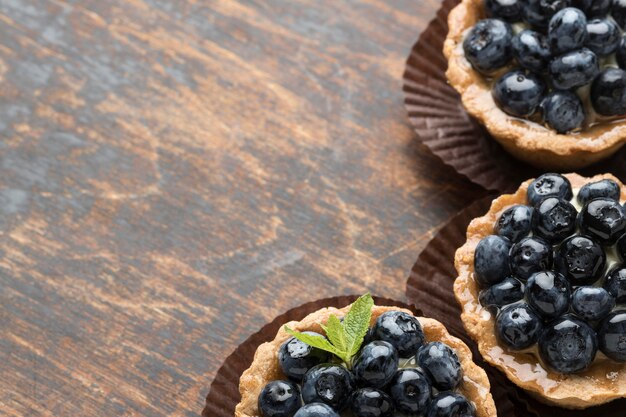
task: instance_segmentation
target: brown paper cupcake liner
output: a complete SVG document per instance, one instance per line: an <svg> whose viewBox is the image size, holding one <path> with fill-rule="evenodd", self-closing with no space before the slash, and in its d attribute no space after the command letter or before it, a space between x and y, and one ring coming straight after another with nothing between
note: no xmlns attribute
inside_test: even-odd
<svg viewBox="0 0 626 417"><path fill-rule="evenodd" d="M444 42L448 32L447 17L451 9L458 4L460 0L445 0L435 18L421 35L413 47L407 60L403 81L404 101L410 121L419 139L437 156L446 164L475 183L489 190L508 192L516 189L523 180L540 175L539 170L517 160L505 151L489 134L481 125L466 112L461 102L459 94L447 82L446 75L447 61L442 52ZM585 175L590 176L600 173L611 172L622 180L626 180L626 148L609 159L582 171Z"/></svg>
<svg viewBox="0 0 626 417"><path fill-rule="evenodd" d="M581 410L569 410L544 404L512 383L499 371L482 360L476 344L465 331L460 317L461 309L454 296L453 287L457 274L454 264L454 255L457 249L465 243L467 227L474 218L482 216L488 211L493 197L487 197L472 204L449 221L436 235L421 253L412 269L406 289L409 302L420 306L431 317L445 323L450 333L464 341L473 351L475 363L485 369L491 382L492 392L499 416L512 417L624 417L626 413L626 400L620 399L604 405Z"/></svg>

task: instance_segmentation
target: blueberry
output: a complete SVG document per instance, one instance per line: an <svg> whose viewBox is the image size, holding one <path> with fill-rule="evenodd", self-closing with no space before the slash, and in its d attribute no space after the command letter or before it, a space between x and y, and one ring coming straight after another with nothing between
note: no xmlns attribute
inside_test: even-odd
<svg viewBox="0 0 626 417"><path fill-rule="evenodd" d="M485 0L485 6L489 15L509 22L517 22L522 20L524 3L522 0Z"/></svg>
<svg viewBox="0 0 626 417"><path fill-rule="evenodd" d="M363 347L353 366L353 372L359 385L377 388L384 387L391 379L398 368L399 359L397 351L390 343L383 341L373 341Z"/></svg>
<svg viewBox="0 0 626 417"><path fill-rule="evenodd" d="M323 403L311 403L305 405L301 408L298 411L293 417L340 417L338 413L329 406Z"/></svg>
<svg viewBox="0 0 626 417"><path fill-rule="evenodd" d="M512 277L508 277L503 281L479 292L479 299L482 306L489 309L493 312L496 309L498 309L521 300L524 296L525 287L523 283Z"/></svg>
<svg viewBox="0 0 626 417"><path fill-rule="evenodd" d="M545 71L552 56L547 38L538 32L529 29L525 29L513 37L512 42L512 52L520 66L529 70L537 72L543 72Z"/></svg>
<svg viewBox="0 0 626 417"><path fill-rule="evenodd" d="M410 416L422 415L425 411L430 399L431 387L427 377L420 370L413 368L399 369L389 385L389 392L395 403L397 410Z"/></svg>
<svg viewBox="0 0 626 417"><path fill-rule="evenodd" d="M548 69L554 87L561 90L566 90L581 87L593 81L596 76L600 71L598 59L595 53L587 48L583 48L575 51L568 52L553 59L550 63Z"/></svg>
<svg viewBox="0 0 626 417"><path fill-rule="evenodd" d="M588 38L585 45L598 56L605 56L614 53L617 49L621 40L620 29L614 21L607 19L595 19L588 22L587 26Z"/></svg>
<svg viewBox="0 0 626 417"><path fill-rule="evenodd" d="M587 20L585 14L581 11L575 8L568 7L557 12L550 20L548 31L548 39L552 53L556 55L578 49L583 46L586 41L588 36L587 29Z"/></svg>
<svg viewBox="0 0 626 417"><path fill-rule="evenodd" d="M525 349L535 344L538 339L542 329L542 322L540 317L526 304L516 304L505 307L499 314L496 320L496 335L499 341L504 345L512 349L517 350Z"/></svg>
<svg viewBox="0 0 626 417"><path fill-rule="evenodd" d="M619 185L614 181L610 179L604 179L599 181L585 184L580 190L577 196L578 202L583 205L593 199L600 198L609 198L619 202L621 193Z"/></svg>
<svg viewBox="0 0 626 417"><path fill-rule="evenodd" d="M593 0L590 5L586 11L587 16L592 17L604 17L608 15L611 10L612 0Z"/></svg>
<svg viewBox="0 0 626 417"><path fill-rule="evenodd" d="M542 175L531 182L527 191L527 199L530 205L535 206L543 199L547 197L556 197L567 200L571 200L573 196L572 187L570 181L565 177L559 174L553 173L548 173Z"/></svg>
<svg viewBox="0 0 626 417"><path fill-rule="evenodd" d="M530 277L527 283L525 292L528 303L540 316L546 320L554 319L560 316L568 310L570 297L570 286L568 281L563 275L555 273L551 271L542 271L534 274Z"/></svg>
<svg viewBox="0 0 626 417"><path fill-rule="evenodd" d="M590 96L593 107L598 114L605 116L616 116L626 114L626 72L618 68L607 68L598 75L592 84Z"/></svg>
<svg viewBox="0 0 626 417"><path fill-rule="evenodd" d="M297 339L292 337L282 344L278 354L279 364L285 375L296 382L300 382L307 371L314 366L326 362L330 359L329 353L310 346L303 342ZM303 332L308 334L321 336L314 332Z"/></svg>
<svg viewBox="0 0 626 417"><path fill-rule="evenodd" d="M301 388L303 401L307 404L315 402L322 402L330 406L337 411L341 411L348 403L350 396L354 390L355 383L352 374L343 366L331 364L320 364L310 369L305 375L303 379Z"/></svg>
<svg viewBox="0 0 626 417"><path fill-rule="evenodd" d="M494 85L492 91L493 98L500 109L513 116L520 117L526 117L531 115L535 112L542 100L546 87L542 79L532 73L527 72L523 70L516 69L508 72L498 79Z"/></svg>
<svg viewBox="0 0 626 417"><path fill-rule="evenodd" d="M491 235L482 239L476 247L474 259L475 278L479 285L483 287L492 285L498 283L511 274L509 255L511 247L511 243L508 239L499 236Z"/></svg>
<svg viewBox="0 0 626 417"><path fill-rule="evenodd" d="M579 215L578 220L582 233L593 238L602 244L614 244L626 231L626 214L624 209L617 201L607 198L598 198L591 201L585 205Z"/></svg>
<svg viewBox="0 0 626 417"><path fill-rule="evenodd" d="M300 391L297 385L289 381L272 381L263 388L258 398L258 408L263 417L292 417L300 407Z"/></svg>
<svg viewBox="0 0 626 417"><path fill-rule="evenodd" d="M477 414L474 405L466 399L463 395L452 392L441 392L433 398L427 412L426 417L473 417Z"/></svg>
<svg viewBox="0 0 626 417"><path fill-rule="evenodd" d="M581 128L585 120L585 110L582 102L577 94L566 90L555 90L546 96L542 102L541 107L544 123L550 128L554 130L558 133L564 134Z"/></svg>
<svg viewBox="0 0 626 417"><path fill-rule="evenodd" d="M543 238L547 241L553 243L560 241L566 237L572 235L576 229L576 220L578 212L574 206L566 200L555 197L548 197L543 200L536 206L535 213L533 220L533 230L535 234Z"/></svg>
<svg viewBox="0 0 626 417"><path fill-rule="evenodd" d="M555 259L555 269L565 276L573 286L594 284L602 275L606 262L606 254L600 245L588 237L582 236L574 236L562 242L557 251Z"/></svg>
<svg viewBox="0 0 626 417"><path fill-rule="evenodd" d="M572 308L576 315L586 321L597 321L602 319L609 314L615 305L615 300L604 288L598 287L579 287L574 292L572 298Z"/></svg>
<svg viewBox="0 0 626 417"><path fill-rule="evenodd" d="M593 361L597 352L598 344L595 331L589 325L582 321L571 316L564 316L549 324L543 332L538 342L540 356L547 365L558 372L569 374L579 372L585 370Z"/></svg>
<svg viewBox="0 0 626 417"><path fill-rule="evenodd" d="M615 298L617 304L622 304L626 303L626 268L622 266L612 269L607 275L603 287Z"/></svg>
<svg viewBox="0 0 626 417"><path fill-rule="evenodd" d="M356 417L394 417L394 405L392 399L385 393L377 389L369 388L363 388L356 391L353 395L351 402L351 409Z"/></svg>
<svg viewBox="0 0 626 417"><path fill-rule="evenodd" d="M624 235L618 240L617 245L617 249L620 256L623 261L626 261L626 235Z"/></svg>
<svg viewBox="0 0 626 417"><path fill-rule="evenodd" d="M527 4L524 8L524 20L528 23L538 28L546 28L548 25L551 19L558 11L570 6L572 2L569 0L527 0Z"/></svg>
<svg viewBox="0 0 626 417"><path fill-rule="evenodd" d="M395 347L400 357L405 358L414 356L422 345L424 341L424 335L422 327L419 321L413 316L404 312L398 311L388 311L379 316L371 330L372 336L372 340L380 340L388 342Z"/></svg>
<svg viewBox="0 0 626 417"><path fill-rule="evenodd" d="M512 247L510 254L511 270L516 277L526 281L533 273L550 269L553 261L553 254L552 247L544 240L538 237L528 237L523 239Z"/></svg>
<svg viewBox="0 0 626 417"><path fill-rule="evenodd" d="M517 242L530 233L532 225L533 211L531 207L524 205L514 205L505 210L498 219L495 225L495 233L510 240L512 242Z"/></svg>
<svg viewBox="0 0 626 417"><path fill-rule="evenodd" d="M626 28L626 0L612 0L612 6L611 15L618 24L622 29Z"/></svg>
<svg viewBox="0 0 626 417"><path fill-rule="evenodd" d="M497 19L485 19L478 22L470 31L463 43L464 50L466 59L472 64L473 68L482 73L489 73L504 66L511 60L512 56L511 42L513 35L512 27L507 23Z"/></svg>
<svg viewBox="0 0 626 417"><path fill-rule="evenodd" d="M418 362L432 383L433 386L439 390L453 390L459 385L462 379L462 370L460 362L456 352L443 342L432 342L423 346L418 353L417 358Z"/></svg>
<svg viewBox="0 0 626 417"><path fill-rule="evenodd" d="M607 357L619 362L626 362L626 310L618 310L613 312L603 320L598 332L598 337L600 349Z"/></svg>
<svg viewBox="0 0 626 417"><path fill-rule="evenodd" d="M616 60L620 68L624 69L625 67L626 69L626 36L623 36L620 41L616 50Z"/></svg>

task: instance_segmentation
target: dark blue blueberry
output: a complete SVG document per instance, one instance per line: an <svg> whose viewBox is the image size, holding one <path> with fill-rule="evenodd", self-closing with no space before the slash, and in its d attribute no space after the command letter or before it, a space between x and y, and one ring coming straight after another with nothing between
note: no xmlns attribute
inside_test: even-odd
<svg viewBox="0 0 626 417"><path fill-rule="evenodd" d="M385 386L391 379L398 368L399 359L397 350L390 343L383 341L373 341L363 347L353 366L353 372L359 385L380 388Z"/></svg>
<svg viewBox="0 0 626 417"><path fill-rule="evenodd" d="M606 254L600 245L588 237L582 236L574 236L562 242L557 252L555 259L555 269L565 276L573 286L594 284L601 277L605 267L606 261Z"/></svg>
<svg viewBox="0 0 626 417"><path fill-rule="evenodd" d="M543 327L541 319L527 304L521 303L508 306L501 310L496 320L496 335L499 341L504 345L515 350L521 350L529 347L536 343Z"/></svg>
<svg viewBox="0 0 626 417"><path fill-rule="evenodd" d="M533 231L540 237L551 243L555 243L573 234L576 229L577 210L569 201L555 197L548 197L543 200L536 206L535 213L533 220Z"/></svg>
<svg viewBox="0 0 626 417"><path fill-rule="evenodd" d="M301 408L298 411L293 417L340 417L338 413L329 406L323 403L311 403L305 405Z"/></svg>
<svg viewBox="0 0 626 417"><path fill-rule="evenodd" d="M616 299L616 303L621 304L626 303L626 268L622 266L612 269L607 275L603 287Z"/></svg>
<svg viewBox="0 0 626 417"><path fill-rule="evenodd" d="M623 207L617 201L607 198L598 198L591 201L584 206L578 217L578 222L582 233L593 238L602 244L614 244L626 231L626 214Z"/></svg>
<svg viewBox="0 0 626 417"><path fill-rule="evenodd" d="M330 357L329 353L310 346L303 342L297 339L292 337L282 344L278 354L279 364L284 374L294 381L300 382L307 371L314 366L329 361ZM303 332L308 334L321 336L314 332Z"/></svg>
<svg viewBox="0 0 626 417"><path fill-rule="evenodd" d="M617 250L623 261L626 261L626 235L624 235L618 240L617 245Z"/></svg>
<svg viewBox="0 0 626 417"><path fill-rule="evenodd" d="M527 237L518 242L511 248L510 257L511 269L515 277L524 280L528 279L533 273L550 269L553 262L553 251L551 245L544 240L538 237Z"/></svg>
<svg viewBox="0 0 626 417"><path fill-rule="evenodd" d="M513 55L516 59L520 66L529 70L540 73L545 71L552 56L547 38L543 34L529 29L525 29L513 37L512 44Z"/></svg>
<svg viewBox="0 0 626 417"><path fill-rule="evenodd" d="M363 388L356 391L352 396L351 407L353 414L357 417L393 417L394 413L394 405L392 399L385 392L372 388Z"/></svg>
<svg viewBox="0 0 626 417"><path fill-rule="evenodd" d="M526 117L534 114L542 100L546 87L542 79L534 74L523 70L516 69L508 72L498 79L494 85L492 91L492 95L499 108L510 115L518 117Z"/></svg>
<svg viewBox="0 0 626 417"><path fill-rule="evenodd" d="M568 52L553 59L549 65L549 73L554 87L561 90L566 90L581 87L592 82L596 76L600 71L597 55L587 48L583 48L575 51Z"/></svg>
<svg viewBox="0 0 626 417"><path fill-rule="evenodd" d="M590 95L592 104L597 113L604 116L618 116L626 113L626 72L618 68L607 68L600 73L593 82Z"/></svg>
<svg viewBox="0 0 626 417"><path fill-rule="evenodd" d="M558 11L570 6L572 2L569 0L527 0L527 4L524 8L524 20L528 23L535 27L542 29L547 27L551 19Z"/></svg>
<svg viewBox="0 0 626 417"><path fill-rule="evenodd" d="M456 352L443 342L432 342L423 346L418 353L417 358L418 362L432 383L433 386L439 390L454 390L460 383L463 376L460 362Z"/></svg>
<svg viewBox="0 0 626 417"><path fill-rule="evenodd" d="M320 364L310 369L303 378L301 390L304 403L322 402L330 406L337 411L341 411L348 403L350 396L354 390L355 384L352 374L343 366L331 364Z"/></svg>
<svg viewBox="0 0 626 417"><path fill-rule="evenodd" d="M583 125L585 118L585 110L583 104L578 95L570 91L564 90L555 90L546 96L541 104L541 108L544 122L548 127L554 130L558 133L564 134L576 130L580 129Z"/></svg>
<svg viewBox="0 0 626 417"><path fill-rule="evenodd" d="M623 36L620 41L618 47L616 51L616 60L620 68L625 69L626 67L626 36Z"/></svg>
<svg viewBox="0 0 626 417"><path fill-rule="evenodd" d="M622 29L626 29L626 0L613 0L612 3L611 15L616 22L620 25Z"/></svg>
<svg viewBox="0 0 626 417"><path fill-rule="evenodd" d="M544 362L551 368L561 373L568 374L579 372L584 370L593 362L598 348L598 344L595 331L586 323L572 316L566 315L554 321L547 326L543 332L538 342L540 355Z"/></svg>
<svg viewBox="0 0 626 417"><path fill-rule="evenodd" d="M502 236L491 235L482 239L477 246L475 252L474 261L475 279L481 287L489 286L498 283L511 274L511 270L509 264L509 254L511 247L511 242Z"/></svg>
<svg viewBox="0 0 626 417"><path fill-rule="evenodd" d="M532 226L533 208L525 205L515 205L505 210L500 216L495 225L495 233L508 239L513 243L517 242L530 233Z"/></svg>
<svg viewBox="0 0 626 417"><path fill-rule="evenodd" d="M543 319L548 320L554 319L560 316L569 309L570 292L570 286L568 281L563 275L555 273L551 271L542 271L534 274L530 277L526 285L526 298L528 303Z"/></svg>
<svg viewBox="0 0 626 417"><path fill-rule="evenodd" d="M300 398L300 391L298 387L295 383L288 381L272 381L263 388L258 398L258 407L262 417L292 417L300 407L301 403Z"/></svg>
<svg viewBox="0 0 626 417"><path fill-rule="evenodd" d="M621 38L620 29L614 21L609 19L595 19L588 22L587 26L588 38L585 45L598 56L605 56L614 53L618 48Z"/></svg>
<svg viewBox="0 0 626 417"><path fill-rule="evenodd" d="M598 287L579 287L574 292L572 298L572 308L576 315L586 321L597 321L602 319L609 314L615 305L615 300L604 288Z"/></svg>
<svg viewBox="0 0 626 417"><path fill-rule="evenodd" d="M611 10L612 0L593 0L588 8L585 12L589 17L604 17L608 15Z"/></svg>
<svg viewBox="0 0 626 417"><path fill-rule="evenodd" d="M523 283L512 277L508 277L503 281L479 292L479 299L482 306L489 309L493 312L498 309L521 300L524 296L525 287Z"/></svg>
<svg viewBox="0 0 626 417"><path fill-rule="evenodd" d="M600 350L608 357L619 362L626 362L626 310L618 310L613 312L603 320L598 332L598 337Z"/></svg>
<svg viewBox="0 0 626 417"><path fill-rule="evenodd" d="M478 72L489 73L506 65L512 59L512 51L511 44L513 33L511 26L507 23L497 19L485 19L478 22L470 31L463 43L463 46L466 58Z"/></svg>
<svg viewBox="0 0 626 417"><path fill-rule="evenodd" d="M587 18L583 12L575 8L568 7L557 12L550 20L548 31L548 39L552 53L557 55L581 48L587 40L588 35L587 30Z"/></svg>
<svg viewBox="0 0 626 417"><path fill-rule="evenodd" d="M474 405L466 399L463 395L452 392L441 392L434 397L431 402L425 417L475 417L476 413Z"/></svg>
<svg viewBox="0 0 626 417"><path fill-rule="evenodd" d="M491 17L495 17L511 23L521 21L523 17L523 13L524 2L521 0L485 0L485 6L488 13Z"/></svg>
<svg viewBox="0 0 626 417"><path fill-rule="evenodd" d="M619 185L614 181L610 179L604 179L599 181L585 184L580 190L577 196L578 201L582 206L593 199L600 198L609 198L619 202L620 198L620 194L621 194Z"/></svg>
<svg viewBox="0 0 626 417"><path fill-rule="evenodd" d="M549 197L556 197L567 200L571 200L573 196L572 187L570 181L565 177L559 174L553 173L548 173L542 175L531 182L527 191L527 199L529 204L533 206L537 205L542 199Z"/></svg>
<svg viewBox="0 0 626 417"><path fill-rule="evenodd" d="M413 368L399 369L389 385L389 392L394 401L397 410L409 416L413 416L422 415L426 410L430 399L431 387L427 377L420 370Z"/></svg>
<svg viewBox="0 0 626 417"><path fill-rule="evenodd" d="M371 330L371 334L372 340L380 340L388 342L395 347L400 357L405 358L414 356L422 345L424 341L424 335L422 327L419 321L413 316L404 312L398 311L388 311L379 316Z"/></svg>

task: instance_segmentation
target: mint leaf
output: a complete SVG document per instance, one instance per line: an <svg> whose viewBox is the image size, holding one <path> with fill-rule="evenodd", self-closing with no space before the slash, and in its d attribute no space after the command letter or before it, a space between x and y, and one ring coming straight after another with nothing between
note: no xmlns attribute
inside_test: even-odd
<svg viewBox="0 0 626 417"><path fill-rule="evenodd" d="M325 325L321 325L327 337L334 346L339 350L343 352L348 352L345 332L341 322L335 315L331 315L328 319Z"/></svg>
<svg viewBox="0 0 626 417"><path fill-rule="evenodd" d="M344 351L341 351L333 346L326 338L322 336L318 336L294 331L285 325L284 328L286 332L294 337L310 346L329 352L343 359Z"/></svg>
<svg viewBox="0 0 626 417"><path fill-rule="evenodd" d="M358 298L354 303L344 319L343 326L345 331L346 341L346 350L350 357L354 356L359 351L369 327L372 313L372 308L374 305L374 301L369 293Z"/></svg>

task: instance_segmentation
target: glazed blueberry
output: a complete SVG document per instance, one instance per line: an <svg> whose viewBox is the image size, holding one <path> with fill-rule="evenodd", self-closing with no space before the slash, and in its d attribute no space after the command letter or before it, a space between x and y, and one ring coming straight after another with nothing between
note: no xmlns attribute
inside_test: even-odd
<svg viewBox="0 0 626 417"><path fill-rule="evenodd" d="M329 406L323 403L311 403L305 405L297 411L294 417L340 417L338 413Z"/></svg>
<svg viewBox="0 0 626 417"><path fill-rule="evenodd" d="M598 337L600 350L608 357L619 362L626 362L626 310L618 310L613 312L603 320L598 332Z"/></svg>
<svg viewBox="0 0 626 417"><path fill-rule="evenodd" d="M258 400L258 407L263 417L292 417L300 407L300 391L297 385L292 382L279 380L268 383L263 389L259 395Z"/></svg>
<svg viewBox="0 0 626 417"><path fill-rule="evenodd" d="M572 308L576 315L586 321L597 321L602 319L609 314L615 305L615 300L604 288L598 287L579 287L574 292L572 296Z"/></svg>
<svg viewBox="0 0 626 417"><path fill-rule="evenodd" d="M531 115L535 112L542 100L546 87L542 79L532 73L517 69L508 72L498 79L494 85L492 91L493 98L500 109L513 116L520 117L526 117Z"/></svg>
<svg viewBox="0 0 626 417"><path fill-rule="evenodd" d="M548 25L552 17L559 11L571 5L571 0L528 0L524 8L524 20L528 23L538 28L546 28Z"/></svg>
<svg viewBox="0 0 626 417"><path fill-rule="evenodd" d="M424 341L424 335L422 327L419 321L413 316L404 312L398 311L388 311L379 316L371 330L371 334L372 340L380 340L388 342L395 347L400 357L405 358L414 356L422 345Z"/></svg>
<svg viewBox="0 0 626 417"><path fill-rule="evenodd" d="M363 388L358 390L352 395L351 406L352 411L356 417L393 417L394 413L394 407L392 399L385 393L377 389L369 388Z"/></svg>
<svg viewBox="0 0 626 417"><path fill-rule="evenodd" d="M477 246L475 252L474 261L475 277L479 285L483 287L495 284L501 281L511 274L509 255L511 248L511 242L502 236L491 235L482 239Z"/></svg>
<svg viewBox="0 0 626 417"><path fill-rule="evenodd" d="M612 5L611 14L613 18L618 24L622 29L626 28L626 0L613 0Z"/></svg>
<svg viewBox="0 0 626 417"><path fill-rule="evenodd" d="M489 308L492 312L496 309L498 309L521 300L524 296L525 287L523 283L512 277L508 277L503 281L479 292L479 300L482 306Z"/></svg>
<svg viewBox="0 0 626 417"><path fill-rule="evenodd" d="M501 343L510 348L517 350L521 350L529 347L536 343L542 330L542 322L540 317L526 304L514 304L506 307L501 311L496 320L496 336Z"/></svg>
<svg viewBox="0 0 626 417"><path fill-rule="evenodd" d="M562 242L556 253L555 262L555 269L565 276L573 286L594 284L601 277L605 267L606 261L606 255L602 247L590 238L583 236L573 236Z"/></svg>
<svg viewBox="0 0 626 417"><path fill-rule="evenodd" d="M388 389L398 411L411 416L420 415L424 413L430 400L431 388L429 380L423 372L414 368L407 368L398 370L389 385Z"/></svg>
<svg viewBox="0 0 626 417"><path fill-rule="evenodd" d="M549 197L556 197L570 201L572 199L573 195L571 184L567 178L559 174L553 173L548 173L542 175L531 182L527 191L527 199L530 205L535 206L543 199Z"/></svg>
<svg viewBox="0 0 626 417"><path fill-rule="evenodd" d="M554 319L560 316L568 310L570 297L570 286L568 281L563 275L555 273L551 271L542 271L534 274L530 277L527 283L525 292L528 303L540 316L546 320Z"/></svg>
<svg viewBox="0 0 626 417"><path fill-rule="evenodd" d="M301 388L302 398L305 404L316 402L321 402L330 406L337 411L341 411L348 403L350 396L354 390L355 383L352 374L343 366L331 364L320 364L310 369L305 375L303 379Z"/></svg>
<svg viewBox="0 0 626 417"><path fill-rule="evenodd" d="M455 351L445 344L441 342L432 342L423 346L418 353L417 358L418 362L432 383L433 386L439 390L453 390L458 386L462 379L462 371L459 359Z"/></svg>
<svg viewBox="0 0 626 417"><path fill-rule="evenodd" d="M626 68L626 36L623 36L620 41L618 46L616 50L616 55L615 55L617 63L618 63L619 67L623 69Z"/></svg>
<svg viewBox="0 0 626 417"><path fill-rule="evenodd" d="M330 359L329 353L310 346L303 342L297 339L292 337L281 345L278 355L279 363L284 374L296 382L300 382L307 371L314 366L326 362ZM319 336L316 332L305 332L303 333Z"/></svg>
<svg viewBox="0 0 626 417"><path fill-rule="evenodd" d="M543 238L547 241L553 243L560 241L566 237L572 235L576 229L576 218L578 213L575 207L566 200L560 199L556 197L548 197L540 202L536 207L533 222L533 230L535 234Z"/></svg>
<svg viewBox="0 0 626 417"><path fill-rule="evenodd" d="M426 417L474 417L476 413L474 405L466 399L463 395L452 392L441 392L433 398L426 414Z"/></svg>
<svg viewBox="0 0 626 417"><path fill-rule="evenodd" d="M523 10L524 4L522 0L485 0L485 6L489 15L509 22L517 22L522 20L523 16Z"/></svg>
<svg viewBox="0 0 626 417"><path fill-rule="evenodd" d="M593 107L598 114L605 116L616 116L626 114L626 72L618 68L607 68L600 73L592 83L590 96Z"/></svg>
<svg viewBox="0 0 626 417"><path fill-rule="evenodd" d="M575 51L568 52L553 59L550 63L548 69L554 87L561 90L566 90L581 87L593 81L596 76L600 71L598 59L595 53L587 48L583 48Z"/></svg>
<svg viewBox="0 0 626 417"><path fill-rule="evenodd" d="M626 235L624 235L618 240L617 245L617 249L620 256L623 261L626 261Z"/></svg>
<svg viewBox="0 0 626 417"><path fill-rule="evenodd" d="M373 341L363 347L353 366L353 371L358 383L362 386L366 386L380 388L386 385L394 375L398 367L399 359L397 351L390 343L383 341Z"/></svg>
<svg viewBox="0 0 626 417"><path fill-rule="evenodd" d="M576 93L565 90L556 90L547 95L543 101L541 107L544 123L549 127L559 133L564 134L581 128L585 119L585 110L582 102Z"/></svg>
<svg viewBox="0 0 626 417"><path fill-rule="evenodd" d="M495 233L510 240L513 243L517 242L530 233L532 225L533 212L533 208L525 205L515 205L505 210L500 216L495 225Z"/></svg>
<svg viewBox="0 0 626 417"><path fill-rule="evenodd" d="M511 269L514 275L518 278L524 280L528 279L533 273L550 269L553 261L553 253L552 248L548 242L538 237L528 237L523 239L512 247L510 254Z"/></svg>
<svg viewBox="0 0 626 417"><path fill-rule="evenodd" d="M512 50L513 54L520 66L529 70L537 72L543 72L545 71L552 56L547 38L538 32L529 29L525 29L513 37L512 42Z"/></svg>
<svg viewBox="0 0 626 417"><path fill-rule="evenodd" d="M617 25L613 20L607 19L595 19L588 22L587 26L588 38L585 45L598 56L604 56L614 53L618 48L621 38L619 27Z"/></svg>
<svg viewBox="0 0 626 417"><path fill-rule="evenodd" d="M582 233L593 238L602 244L614 244L626 231L626 214L623 207L617 201L607 198L598 198L591 201L585 205L579 215L578 220L580 228Z"/></svg>
<svg viewBox="0 0 626 417"><path fill-rule="evenodd" d="M626 268L621 266L611 270L607 275L603 287L616 299L616 303L621 304L626 303Z"/></svg>
<svg viewBox="0 0 626 417"><path fill-rule="evenodd" d="M595 357L598 348L598 344L595 331L586 323L572 316L564 316L551 323L546 327L539 340L539 353L544 362L553 369L561 373L569 374L578 372L584 370L591 364Z"/></svg>
<svg viewBox="0 0 626 417"><path fill-rule="evenodd" d="M620 187L615 181L608 179L604 179L599 181L585 184L580 190L577 196L578 202L583 205L593 199L600 198L609 198L619 202L620 196Z"/></svg>
<svg viewBox="0 0 626 417"><path fill-rule="evenodd" d="M548 39L552 53L556 55L560 54L581 48L586 41L588 36L587 29L587 20L585 14L578 9L569 7L557 12L550 20L548 31Z"/></svg>
<svg viewBox="0 0 626 417"><path fill-rule="evenodd" d="M502 20L494 19L485 19L478 22L470 31L463 43L463 46L466 58L478 72L489 73L506 65L510 60L512 56L511 44L513 33L511 26Z"/></svg>

